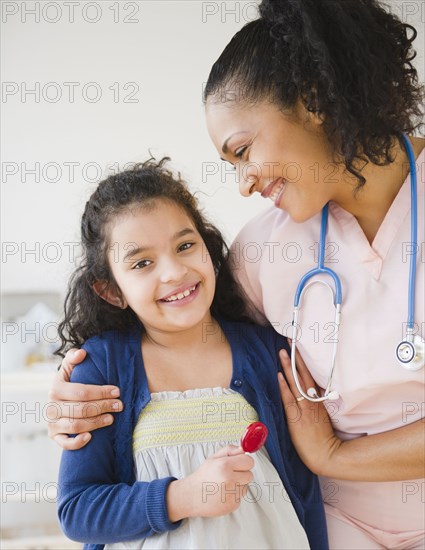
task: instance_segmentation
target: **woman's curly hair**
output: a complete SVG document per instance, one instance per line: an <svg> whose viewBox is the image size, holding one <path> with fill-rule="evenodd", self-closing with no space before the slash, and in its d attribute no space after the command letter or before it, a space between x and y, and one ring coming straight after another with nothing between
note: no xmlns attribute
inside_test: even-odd
<svg viewBox="0 0 425 550"><path fill-rule="evenodd" d="M306 109L321 116L325 133L333 151L343 159L347 171L356 176L360 187L366 182L358 169L368 161L381 166L392 162L391 151L395 138L401 142L403 132L409 133L422 126L422 110L423 88L418 82L417 72L412 64L415 54L412 45L417 33L414 27L402 22L375 0L263 0L259 8L260 18L247 24L234 36L212 68L204 91L204 100L227 101L245 100L250 102L271 99L284 111L292 108L300 100Z"/></svg>
<svg viewBox="0 0 425 550"><path fill-rule="evenodd" d="M196 199L190 192L179 174L177 178L164 165L170 158L164 158L157 163L152 159L134 166L134 168L111 176L101 182L86 204L81 223L81 234L82 256L79 266L71 277L64 305L64 318L59 325L58 332L62 344L55 354L62 356L71 347L79 347L89 338L109 330L127 331L129 328L138 326L143 330L141 322L130 307L123 309L114 306L99 297L93 289L93 282L98 281L106 281L103 293L111 284L120 296L120 291L113 277L108 260L108 251L111 247L109 226L111 221L124 212L142 206L150 209L158 199L170 201L182 208L193 222L204 242L212 261L217 276L215 293L211 309L213 316L221 316L229 320L250 322L242 292L231 273L228 248L219 230L208 222L200 210Z"/></svg>

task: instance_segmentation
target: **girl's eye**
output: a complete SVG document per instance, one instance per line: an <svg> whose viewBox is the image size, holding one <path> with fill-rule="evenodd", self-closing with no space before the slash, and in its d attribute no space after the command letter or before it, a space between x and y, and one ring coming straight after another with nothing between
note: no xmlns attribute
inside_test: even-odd
<svg viewBox="0 0 425 550"><path fill-rule="evenodd" d="M184 251L189 249L194 246L195 243L187 242L188 243L184 243L178 247L179 252L180 251Z"/></svg>
<svg viewBox="0 0 425 550"><path fill-rule="evenodd" d="M142 269L152 264L153 263L149 260L140 260L131 268L134 269Z"/></svg>

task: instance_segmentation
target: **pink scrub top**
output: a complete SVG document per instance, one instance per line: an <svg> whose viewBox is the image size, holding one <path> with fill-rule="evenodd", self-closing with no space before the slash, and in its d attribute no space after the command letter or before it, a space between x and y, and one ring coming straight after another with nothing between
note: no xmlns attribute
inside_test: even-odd
<svg viewBox="0 0 425 550"><path fill-rule="evenodd" d="M425 417L425 370L409 371L401 367L397 360L395 351L405 332L408 309L408 284L411 247L411 223L410 176L406 167L406 179L389 210L371 246L355 217L335 203L330 203L325 258L325 264L338 273L342 286L342 303L337 356L332 388L339 392L340 399L326 405L337 435L344 440L383 432L409 424ZM320 214L303 223L296 223L283 211L272 206L251 220L236 237L231 249L234 271L253 306L258 322L268 320L279 333L290 337L294 297L299 280L308 271L317 265L318 245L320 234ZM425 524L425 480L386 482L355 482L324 478L322 482L323 498L331 506L349 516L379 529L393 531L423 531ZM320 387L326 387L330 370L333 342L336 336L332 296L329 288L317 283L307 289L301 302L299 323L301 327L298 347L312 375ZM417 160L418 206L418 248L415 305L415 329L425 338L424 267L425 263L424 214L425 149ZM400 438L400 453L405 442ZM327 282L328 277L318 277Z"/></svg>

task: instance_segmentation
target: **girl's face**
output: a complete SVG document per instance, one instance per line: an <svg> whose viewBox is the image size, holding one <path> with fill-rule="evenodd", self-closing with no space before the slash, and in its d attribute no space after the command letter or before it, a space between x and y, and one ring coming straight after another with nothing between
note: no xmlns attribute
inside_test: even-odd
<svg viewBox="0 0 425 550"><path fill-rule="evenodd" d="M111 246L108 253L108 257L113 276L121 291L124 305L129 305L137 315L148 332L177 332L192 328L199 324L210 320L209 310L215 293L215 274L212 262L205 245L192 220L181 207L170 201L156 200L150 209L140 208L124 214L117 219L110 231Z"/></svg>
<svg viewBox="0 0 425 550"><path fill-rule="evenodd" d="M285 114L275 105L265 101L252 105L245 104L219 103L209 100L206 106L206 115L209 134L221 158L233 164L237 170L240 192L244 197L256 192L273 201L277 208L287 211L294 221L303 222L318 213L329 200L341 200L353 190L344 181L344 165L334 161L319 118L313 115L300 106L291 115Z"/></svg>

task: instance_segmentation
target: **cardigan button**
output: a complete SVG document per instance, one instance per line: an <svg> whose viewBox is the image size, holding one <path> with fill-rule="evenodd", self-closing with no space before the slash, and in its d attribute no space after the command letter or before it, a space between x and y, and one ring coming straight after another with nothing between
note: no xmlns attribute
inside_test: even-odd
<svg viewBox="0 0 425 550"><path fill-rule="evenodd" d="M236 379L233 381L233 385L237 387L241 387L243 383L242 380L238 379Z"/></svg>

